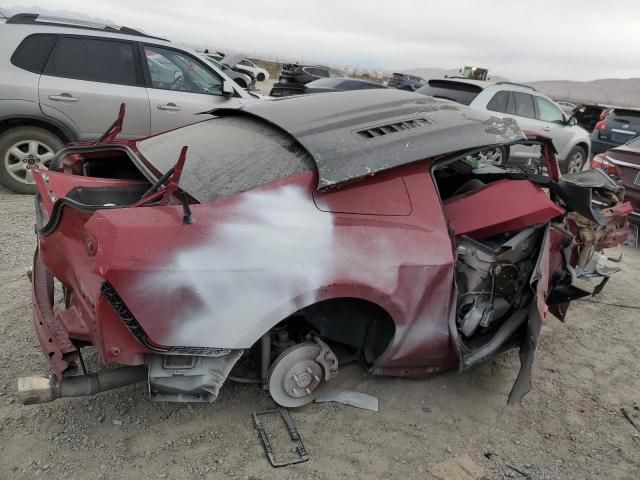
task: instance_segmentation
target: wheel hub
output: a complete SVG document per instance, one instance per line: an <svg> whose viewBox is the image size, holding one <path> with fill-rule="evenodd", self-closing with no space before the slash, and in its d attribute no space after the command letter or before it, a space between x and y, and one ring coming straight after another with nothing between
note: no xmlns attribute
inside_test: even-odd
<svg viewBox="0 0 640 480"><path fill-rule="evenodd" d="M310 360L303 360L296 363L286 374L284 380L284 389L290 396L298 398L307 395L311 395L320 384L322 380L322 370L320 366L317 362Z"/></svg>
<svg viewBox="0 0 640 480"><path fill-rule="evenodd" d="M298 344L284 351L272 364L267 380L269 392L274 401L284 407L297 407L309 403L318 396L330 376L325 372L325 368L318 359L323 351L322 347L316 343L309 343ZM337 371L337 364L335 370Z"/></svg>
<svg viewBox="0 0 640 480"><path fill-rule="evenodd" d="M46 168L46 162L53 158L54 154L53 150L47 145L39 141L33 140L22 140L11 146L7 151L4 158L5 168L12 177L22 183L29 184L33 184L34 182L31 172L32 167Z"/></svg>

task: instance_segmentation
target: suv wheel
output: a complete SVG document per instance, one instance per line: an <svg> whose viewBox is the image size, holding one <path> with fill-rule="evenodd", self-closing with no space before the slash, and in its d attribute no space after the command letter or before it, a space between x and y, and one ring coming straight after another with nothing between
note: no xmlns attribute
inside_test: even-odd
<svg viewBox="0 0 640 480"><path fill-rule="evenodd" d="M586 160L586 152L582 147L576 146L570 152L562 166L562 173L577 173L582 171L584 165Z"/></svg>
<svg viewBox="0 0 640 480"><path fill-rule="evenodd" d="M257 78L258 81L264 81L265 79L265 75L262 73L258 73Z"/></svg>
<svg viewBox="0 0 640 480"><path fill-rule="evenodd" d="M63 147L63 143L59 138L48 131L37 127L18 127L5 131L0 137L0 182L7 187L17 193L28 194L36 192L36 187L30 170L31 166L48 167L49 163L57 151Z"/></svg>
<svg viewBox="0 0 640 480"><path fill-rule="evenodd" d="M483 152L489 162L493 165L502 167L506 165L509 155L509 147L496 147L496 148Z"/></svg>

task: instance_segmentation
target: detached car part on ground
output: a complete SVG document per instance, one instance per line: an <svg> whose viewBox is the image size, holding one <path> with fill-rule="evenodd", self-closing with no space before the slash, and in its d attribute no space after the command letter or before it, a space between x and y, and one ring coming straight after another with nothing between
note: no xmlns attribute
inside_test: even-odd
<svg viewBox="0 0 640 480"><path fill-rule="evenodd" d="M551 141L530 133L526 139L514 122L486 116L465 107L416 94L386 89L316 95L291 97L247 106L241 110L215 110L216 118L139 141L115 141L118 122L99 144L67 147L55 157L50 171L35 169L38 246L35 253L32 280L35 329L54 374L19 379L19 398L25 403L45 402L61 396L83 395L146 379L153 400L212 402L226 380L262 383L279 405L295 407L312 401L345 363L358 361L376 375L423 377L454 368L465 369L512 348L520 348L521 368L509 401L519 401L530 388L532 367L542 321L549 310L562 319L570 301L600 288L612 272L597 264L595 252L624 241L628 234L625 217L631 206L620 202L620 188L598 170L560 178ZM541 146L548 175L508 171L477 160L486 149L522 142ZM127 365L120 369L77 375L83 368L81 347L94 345L103 363ZM603 208L591 207L596 196Z"/></svg>

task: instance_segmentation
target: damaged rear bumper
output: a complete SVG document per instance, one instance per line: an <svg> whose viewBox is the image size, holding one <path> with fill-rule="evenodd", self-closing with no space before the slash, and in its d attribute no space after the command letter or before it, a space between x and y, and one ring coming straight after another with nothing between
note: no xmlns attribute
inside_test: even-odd
<svg viewBox="0 0 640 480"><path fill-rule="evenodd" d="M33 320L35 329L41 348L55 375L59 380L67 370L75 369L78 352L76 347L71 340L61 320L57 318L53 309L54 297L54 290L53 277L41 260L39 249L36 249L34 256L32 280L32 292Z"/></svg>

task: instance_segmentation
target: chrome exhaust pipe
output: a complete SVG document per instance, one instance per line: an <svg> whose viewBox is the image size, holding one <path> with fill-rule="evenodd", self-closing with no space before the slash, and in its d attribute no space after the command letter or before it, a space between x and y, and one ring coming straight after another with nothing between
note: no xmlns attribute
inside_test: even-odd
<svg viewBox="0 0 640 480"><path fill-rule="evenodd" d="M74 397L92 395L105 391L145 381L148 377L148 371L145 365L139 366L130 366L96 372L91 374L67 377L59 381L54 375L37 375L18 378L18 392L17 397L18 401L25 405L47 403L62 397Z"/></svg>

